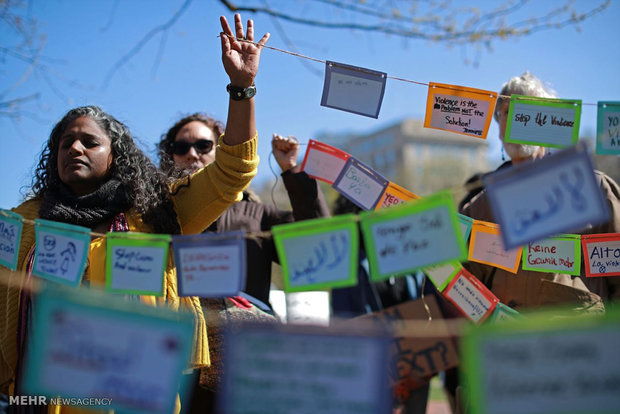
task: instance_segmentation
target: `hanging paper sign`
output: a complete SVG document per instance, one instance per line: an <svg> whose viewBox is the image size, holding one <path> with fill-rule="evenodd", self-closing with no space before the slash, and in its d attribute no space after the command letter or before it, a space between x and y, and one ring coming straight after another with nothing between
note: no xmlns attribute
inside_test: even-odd
<svg viewBox="0 0 620 414"><path fill-rule="evenodd" d="M510 143L536 145L548 147L562 148L577 144L581 111L581 100L577 100L542 98L517 95L511 95L505 132L504 141Z"/></svg>
<svg viewBox="0 0 620 414"><path fill-rule="evenodd" d="M356 205L365 210L373 210L377 204L388 185L389 181L382 176L353 157L350 157L340 174L333 184L333 187Z"/></svg>
<svg viewBox="0 0 620 414"><path fill-rule="evenodd" d="M301 170L306 172L310 177L332 184L340 174L350 156L348 153L324 143L310 139L308 145L302 165Z"/></svg>
<svg viewBox="0 0 620 414"><path fill-rule="evenodd" d="M337 109L373 118L378 118L385 89L387 77L386 73L335 62L327 61L325 69L325 78L321 106Z"/></svg>
<svg viewBox="0 0 620 414"><path fill-rule="evenodd" d="M595 225L607 222L610 216L607 203L600 190L585 146L580 145L558 152L539 161L522 164L486 175L483 179L494 218L501 227L504 245L508 249L542 239L548 236L569 232L577 232L589 225Z"/></svg>
<svg viewBox="0 0 620 414"><path fill-rule="evenodd" d="M254 323L225 330L224 339L226 362L223 367L222 386L218 395L218 413L290 413L297 412L330 414L391 413L390 389L386 387L389 337L318 327Z"/></svg>
<svg viewBox="0 0 620 414"><path fill-rule="evenodd" d="M522 245L514 249L506 250L504 249L499 227L493 223L475 220L474 219L471 234L471 239L469 247L468 260L494 266L508 271L513 273L517 273L522 253Z"/></svg>
<svg viewBox="0 0 620 414"><path fill-rule="evenodd" d="M430 267L428 267L421 270L428 276L435 286L440 292L444 290L446 286L450 283L462 267L461 262L455 261L444 264Z"/></svg>
<svg viewBox="0 0 620 414"><path fill-rule="evenodd" d="M35 259L32 272L35 275L45 279L73 286L79 286L85 269L90 241L90 229L83 227L45 220L37 219L35 223L35 234L36 240Z"/></svg>
<svg viewBox="0 0 620 414"><path fill-rule="evenodd" d="M620 397L617 380L620 376L620 357L617 350L620 339L620 315L616 310L603 315L576 317L568 312L561 319L556 311L529 315L525 318L498 324L488 324L468 326L461 341L462 369L464 376L464 395L467 395L468 412L478 413L527 414L567 413L617 413L620 406Z"/></svg>
<svg viewBox="0 0 620 414"><path fill-rule="evenodd" d="M458 216L460 230L463 237L464 242L467 243L468 240L470 235L472 226L473 224L473 219L469 217L462 214L458 213L457 218Z"/></svg>
<svg viewBox="0 0 620 414"><path fill-rule="evenodd" d="M620 155L620 101L600 101L598 105L597 134L596 154Z"/></svg>
<svg viewBox="0 0 620 414"><path fill-rule="evenodd" d="M606 233L608 234L588 235L581 236L582 247L585 260L585 272L587 277L612 276L620 276L620 233Z"/></svg>
<svg viewBox="0 0 620 414"><path fill-rule="evenodd" d="M193 342L194 323L192 316L170 311L166 307L152 308L136 302L128 302L108 295L98 295L87 289L74 293L66 291L54 292L47 290L38 295L32 319L33 329L27 349L28 353L25 359L24 388L29 395L55 396L48 403L89 406L110 409L128 413L173 413L182 372L187 366Z"/></svg>
<svg viewBox="0 0 620 414"><path fill-rule="evenodd" d="M179 296L194 296L210 298L218 298L238 295L245 285L246 267L246 245L243 231L233 231L224 233L205 233L197 235L179 236L172 236L172 244L177 272Z"/></svg>
<svg viewBox="0 0 620 414"><path fill-rule="evenodd" d="M531 242L524 246L522 261L522 269L543 272L550 272L577 275L579 275L581 270L581 240L579 235L568 234L548 238L535 242Z"/></svg>
<svg viewBox="0 0 620 414"><path fill-rule="evenodd" d="M389 371L392 387L399 383L405 383L412 377L420 379L431 376L436 373L457 366L459 361L453 337L450 333L434 296L430 295L424 298L406 302L383 310L355 318L353 321L371 321L379 328L389 328L394 332L390 352L392 361L396 361L396 366ZM425 321L424 330L433 334L420 335L419 330L412 330L407 324L412 321Z"/></svg>
<svg viewBox="0 0 620 414"><path fill-rule="evenodd" d="M486 139L487 133L497 98L497 93L489 91L454 85L443 84L430 82L429 86L424 127L445 130L475 137Z"/></svg>
<svg viewBox="0 0 620 414"><path fill-rule="evenodd" d="M479 322L485 319L494 312L495 307L499 301L492 292L485 287L477 278L462 267L456 276L444 291L443 295L461 310L463 314L475 322Z"/></svg>
<svg viewBox="0 0 620 414"><path fill-rule="evenodd" d="M411 200L416 200L422 198L415 194L396 184L391 182L389 182L387 187L381 197L375 208L377 210L379 209L401 204Z"/></svg>
<svg viewBox="0 0 620 414"><path fill-rule="evenodd" d="M509 320L514 320L523 316L520 313L513 309L505 305L500 302L498 302L494 311L490 319L493 322L501 322Z"/></svg>
<svg viewBox="0 0 620 414"><path fill-rule="evenodd" d="M352 286L357 283L358 260L358 251L359 241L355 215L349 214L332 218L316 219L293 223L274 226L272 232L280 263L286 292L319 290L327 288Z"/></svg>
<svg viewBox="0 0 620 414"><path fill-rule="evenodd" d="M0 265L8 268L16 271L23 225L22 218L20 215L7 210L0 209Z"/></svg>
<svg viewBox="0 0 620 414"><path fill-rule="evenodd" d="M145 295L162 296L164 287L164 270L166 266L170 240L170 235L165 235L138 233L129 233L111 232L107 234L106 251L106 290L118 293Z"/></svg>
<svg viewBox="0 0 620 414"><path fill-rule="evenodd" d="M379 281L395 275L407 274L419 269L453 260L465 259L466 251L461 237L453 201L449 193L442 192L412 203L372 212L363 212L360 217L361 226L370 267L370 276L373 281Z"/></svg>

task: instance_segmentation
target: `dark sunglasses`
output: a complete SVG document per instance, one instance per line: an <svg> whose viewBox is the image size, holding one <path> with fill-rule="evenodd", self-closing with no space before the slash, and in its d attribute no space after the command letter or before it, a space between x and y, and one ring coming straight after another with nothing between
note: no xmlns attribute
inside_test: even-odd
<svg viewBox="0 0 620 414"><path fill-rule="evenodd" d="M183 140L173 142L172 147L172 152L176 155L182 156L186 154L190 151L191 147L194 147L198 154L207 154L213 149L214 143L213 141L205 139L201 139L194 142L183 141Z"/></svg>

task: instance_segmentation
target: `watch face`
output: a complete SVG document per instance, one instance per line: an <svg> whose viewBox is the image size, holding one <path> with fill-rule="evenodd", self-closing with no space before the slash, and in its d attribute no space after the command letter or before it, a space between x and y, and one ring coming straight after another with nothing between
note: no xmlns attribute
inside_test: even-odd
<svg viewBox="0 0 620 414"><path fill-rule="evenodd" d="M246 87L245 94L246 98L249 99L253 97L256 93L256 88L252 87L248 87L247 89Z"/></svg>

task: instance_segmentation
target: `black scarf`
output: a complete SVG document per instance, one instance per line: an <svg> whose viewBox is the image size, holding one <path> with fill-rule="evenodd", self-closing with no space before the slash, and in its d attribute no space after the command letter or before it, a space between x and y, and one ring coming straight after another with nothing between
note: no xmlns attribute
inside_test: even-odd
<svg viewBox="0 0 620 414"><path fill-rule="evenodd" d="M111 218L129 208L131 204L122 183L115 179L110 179L93 192L83 196L75 196L68 187L61 183L57 190L47 190L43 196L39 214L40 218L55 221L79 225L92 228L103 221Z"/></svg>

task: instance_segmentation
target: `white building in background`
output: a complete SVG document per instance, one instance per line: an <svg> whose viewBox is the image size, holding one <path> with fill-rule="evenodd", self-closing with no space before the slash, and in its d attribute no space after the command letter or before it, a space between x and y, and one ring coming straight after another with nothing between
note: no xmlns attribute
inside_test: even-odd
<svg viewBox="0 0 620 414"><path fill-rule="evenodd" d="M330 144L347 152L391 181L419 195L423 196L442 189L461 187L466 179L475 173L489 171L486 154L487 148L486 140L436 129L424 128L422 120L406 119L398 123L365 135L344 134L340 135L327 133L317 137L318 140Z"/></svg>

